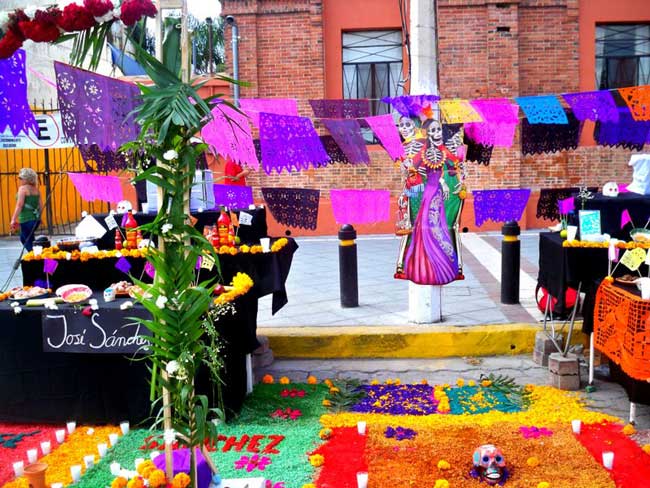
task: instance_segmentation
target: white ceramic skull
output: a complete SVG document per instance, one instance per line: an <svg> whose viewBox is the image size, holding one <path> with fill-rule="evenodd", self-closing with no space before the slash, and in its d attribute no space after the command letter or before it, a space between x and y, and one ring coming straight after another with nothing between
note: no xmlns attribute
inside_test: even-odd
<svg viewBox="0 0 650 488"><path fill-rule="evenodd" d="M443 134L442 125L436 120L432 120L427 130L427 134L431 143L436 146L442 145L443 141Z"/></svg>
<svg viewBox="0 0 650 488"><path fill-rule="evenodd" d="M617 197L619 194L619 188L616 182L607 182L603 187L602 192L603 196L612 197Z"/></svg>
<svg viewBox="0 0 650 488"><path fill-rule="evenodd" d="M116 209L118 214L123 214L128 212L128 211L133 209L133 207L130 201L126 200L121 200L123 201L118 202Z"/></svg>
<svg viewBox="0 0 650 488"><path fill-rule="evenodd" d="M414 136L415 132L415 124L410 118L402 116L399 121L398 128L400 133L405 140Z"/></svg>

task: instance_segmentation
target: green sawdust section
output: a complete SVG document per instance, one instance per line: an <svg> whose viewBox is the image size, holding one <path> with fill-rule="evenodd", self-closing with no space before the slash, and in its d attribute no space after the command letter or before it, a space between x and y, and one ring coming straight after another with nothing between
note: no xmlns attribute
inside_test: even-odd
<svg viewBox="0 0 650 488"><path fill-rule="evenodd" d="M239 416L228 424L221 425L220 432L223 436L237 438L230 441L219 440L217 451L210 453L223 478L264 477L276 483L284 481L286 488L301 488L303 484L312 482L314 469L309 463L307 454L317 447L320 442L318 435L320 428L319 417L328 411L322 406L322 401L326 396L328 389L325 385L312 385L302 384L276 385L257 385L254 391L247 399ZM130 432L96 465L87 472L75 488L91 488L108 487L114 478L110 473L110 464L117 461L124 467L133 469L135 458L149 458L150 449L139 449L145 445L145 438L156 434L161 441L162 432L138 429ZM235 469L235 463L243 456L251 457L257 453L248 451L253 436L257 436L256 443L259 457L268 456L272 462L262 471L254 468L250 473L245 469ZM271 418L270 414L278 409L301 410L302 415L296 420ZM305 397L281 397L280 392L289 389L305 390ZM270 449L279 453L263 453L273 443L277 443ZM227 443L232 445L226 452L222 452Z"/></svg>
<svg viewBox="0 0 650 488"><path fill-rule="evenodd" d="M502 355L531 353L534 348L536 333L542 329L542 325L521 323L477 326L417 325L401 326L327 327L278 327L258 328L258 334L268 336L274 356L280 358L428 358L441 357ZM576 321L572 344L584 344L585 336L580 332L581 323Z"/></svg>

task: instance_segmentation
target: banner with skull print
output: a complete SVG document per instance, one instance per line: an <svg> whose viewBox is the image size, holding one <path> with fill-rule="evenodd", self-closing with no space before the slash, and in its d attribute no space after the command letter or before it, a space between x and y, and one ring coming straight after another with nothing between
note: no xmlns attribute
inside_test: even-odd
<svg viewBox="0 0 650 488"><path fill-rule="evenodd" d="M403 188L398 201L398 211L396 233L402 236L395 277L426 285L443 285L462 277L461 245L458 230L463 201L465 195L463 162L466 150L462 140L462 124L441 124L437 118L430 117L433 113L432 107L426 107L418 118L402 116L399 121L398 128L403 141L404 155L400 163Z"/></svg>

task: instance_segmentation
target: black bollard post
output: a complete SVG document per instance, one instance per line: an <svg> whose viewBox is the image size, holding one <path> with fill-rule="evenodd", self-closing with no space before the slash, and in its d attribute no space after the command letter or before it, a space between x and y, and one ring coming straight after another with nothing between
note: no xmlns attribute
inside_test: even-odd
<svg viewBox="0 0 650 488"><path fill-rule="evenodd" d="M338 233L339 242L339 262L340 284L340 296L341 306L344 308L358 307L358 282L357 259L357 250L355 240L357 236L356 231L351 224L344 224L340 229Z"/></svg>
<svg viewBox="0 0 650 488"><path fill-rule="evenodd" d="M516 221L507 221L502 228L502 233L504 237L502 243L502 258L501 281L501 303L506 304L519 304L520 272L520 241L518 236L520 235L520 227Z"/></svg>

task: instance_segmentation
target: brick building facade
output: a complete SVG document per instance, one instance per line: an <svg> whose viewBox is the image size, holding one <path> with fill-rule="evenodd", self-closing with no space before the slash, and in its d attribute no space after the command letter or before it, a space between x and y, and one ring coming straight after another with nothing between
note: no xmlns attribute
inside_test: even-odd
<svg viewBox="0 0 650 488"><path fill-rule="evenodd" d="M609 0L438 0L439 76L440 95L444 98L462 97L467 99L565 93L595 90L595 25L603 23L650 23L650 8L646 0L619 0L614 8ZM343 98L341 55L342 34L348 31L401 29L398 1L394 0L222 0L222 15L234 15L240 30L240 78L251 85L241 89L241 97L280 98L298 98L301 115L312 116L307 100L313 98ZM468 190L512 187L533 188L533 193L521 225L530 228L550 224L535 219L536 201L541 188L582 185L600 186L608 180L631 181L631 171L626 167L631 151L595 146L591 135L593 126L587 122L578 150L545 155L525 156L521 154L518 135L512 148L495 148L489 167L468 163ZM370 146L371 164L357 166L333 164L325 168L281 175L252 174L248 182L257 189L266 186L319 188L323 200L318 233L329 233L335 229L327 199L329 188L389 188L396 197L400 189L399 173L382 148ZM473 210L470 198L463 217L463 225L473 229ZM364 230L371 232L391 232L392 225L376 225ZM231 67L231 51L227 49L227 60ZM231 32L226 29L227 46Z"/></svg>

